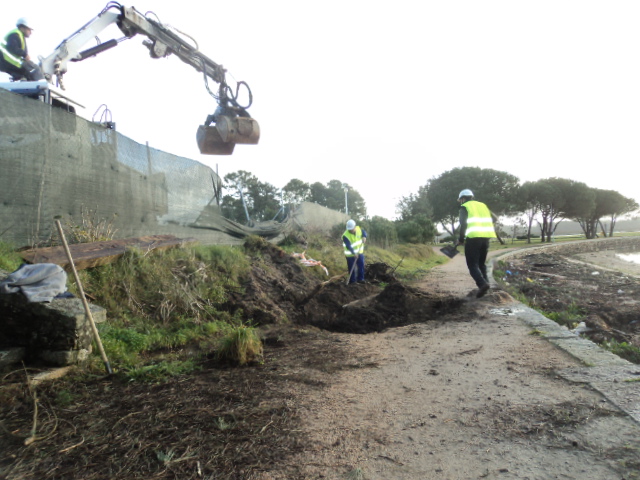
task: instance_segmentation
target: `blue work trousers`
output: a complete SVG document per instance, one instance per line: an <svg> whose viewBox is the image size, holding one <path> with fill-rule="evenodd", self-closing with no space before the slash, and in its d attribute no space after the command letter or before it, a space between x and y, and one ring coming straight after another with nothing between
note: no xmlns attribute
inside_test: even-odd
<svg viewBox="0 0 640 480"><path fill-rule="evenodd" d="M357 258L352 256L350 257L346 257L347 260L348 270L351 274L349 279L349 283L355 283L359 281L364 281L365 277L365 261L364 254L360 254ZM353 267L355 262L355 269Z"/></svg>

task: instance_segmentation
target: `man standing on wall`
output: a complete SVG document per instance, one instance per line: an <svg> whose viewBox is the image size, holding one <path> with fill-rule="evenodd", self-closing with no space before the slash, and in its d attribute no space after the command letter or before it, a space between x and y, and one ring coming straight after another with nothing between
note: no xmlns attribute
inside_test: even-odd
<svg viewBox="0 0 640 480"><path fill-rule="evenodd" d="M465 189L460 192L458 200L460 207L459 213L460 227L459 238L456 245L465 245L465 257L469 272L478 287L477 298L484 296L490 287L487 274L486 263L490 238L496 238L495 231L490 210L484 203L473 200L474 196L471 190Z"/></svg>
<svg viewBox="0 0 640 480"><path fill-rule="evenodd" d="M363 228L356 226L356 222L351 218L346 225L346 230L343 235L342 240L348 268L349 276L349 284L360 283L365 283L365 267L364 248L367 238L367 233Z"/></svg>
<svg viewBox="0 0 640 480"><path fill-rule="evenodd" d="M0 70L10 74L14 79L18 80L24 78L29 81L35 81L45 79L39 66L32 61L28 53L26 38L30 37L32 30L28 21L24 18L20 18L16 23L16 28L10 31L0 42Z"/></svg>

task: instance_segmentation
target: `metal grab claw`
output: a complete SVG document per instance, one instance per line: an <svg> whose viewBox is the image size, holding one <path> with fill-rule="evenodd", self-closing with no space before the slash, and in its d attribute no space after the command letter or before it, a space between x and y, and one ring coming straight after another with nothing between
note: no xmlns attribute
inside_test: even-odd
<svg viewBox="0 0 640 480"><path fill-rule="evenodd" d="M224 115L210 115L207 119L204 125L199 125L196 137L200 153L210 155L231 155L236 144L258 144L260 135L260 130L258 122L254 118L240 116L232 117ZM212 126L209 125L214 122L215 117L215 124Z"/></svg>

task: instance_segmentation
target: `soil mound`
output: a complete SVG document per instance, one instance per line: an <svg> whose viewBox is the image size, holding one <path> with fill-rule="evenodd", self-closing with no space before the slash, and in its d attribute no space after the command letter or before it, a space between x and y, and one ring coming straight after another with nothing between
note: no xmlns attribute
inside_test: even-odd
<svg viewBox="0 0 640 480"><path fill-rule="evenodd" d="M388 284L383 290L378 289L373 294L367 295L372 290L365 285L346 286L342 285L332 285L324 290L311 302L305 307L305 314L301 320L316 327L335 332L363 334L382 331L394 327L402 326L412 323L430 321L460 306L461 300L452 298L435 296L409 287L397 282Z"/></svg>
<svg viewBox="0 0 640 480"><path fill-rule="evenodd" d="M462 300L430 293L401 284L395 276L392 267L383 263L375 263L367 265L364 284L346 285L346 273L324 281L320 280L294 258L271 244L265 243L252 245L252 250L255 261L242 294L236 294L230 303L230 309L242 311L246 319L258 325L266 325L278 323L285 319L299 325L310 325L333 332L366 334L418 322L429 321L459 307Z"/></svg>

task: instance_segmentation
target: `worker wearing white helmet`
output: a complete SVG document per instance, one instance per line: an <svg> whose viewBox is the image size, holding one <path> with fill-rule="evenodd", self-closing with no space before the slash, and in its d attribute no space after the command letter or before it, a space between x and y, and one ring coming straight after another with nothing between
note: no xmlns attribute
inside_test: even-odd
<svg viewBox="0 0 640 480"><path fill-rule="evenodd" d="M25 80L32 81L45 79L39 66L32 61L29 55L27 46L26 39L30 37L33 30L31 24L25 17L17 19L16 28L10 31L0 42L0 70L10 74L14 80Z"/></svg>
<svg viewBox="0 0 640 480"><path fill-rule="evenodd" d="M346 229L342 237L344 252L347 262L349 277L349 284L361 283L365 283L365 267L364 248L367 238L367 232L361 227L356 225L355 220L351 219L346 222Z"/></svg>
<svg viewBox="0 0 640 480"><path fill-rule="evenodd" d="M486 266L490 238L496 238L495 231L490 210L484 203L474 200L473 191L464 188L459 194L458 201L460 205L459 216L460 225L459 238L456 245L465 244L465 257L469 272L478 287L477 298L484 296L490 287Z"/></svg>

